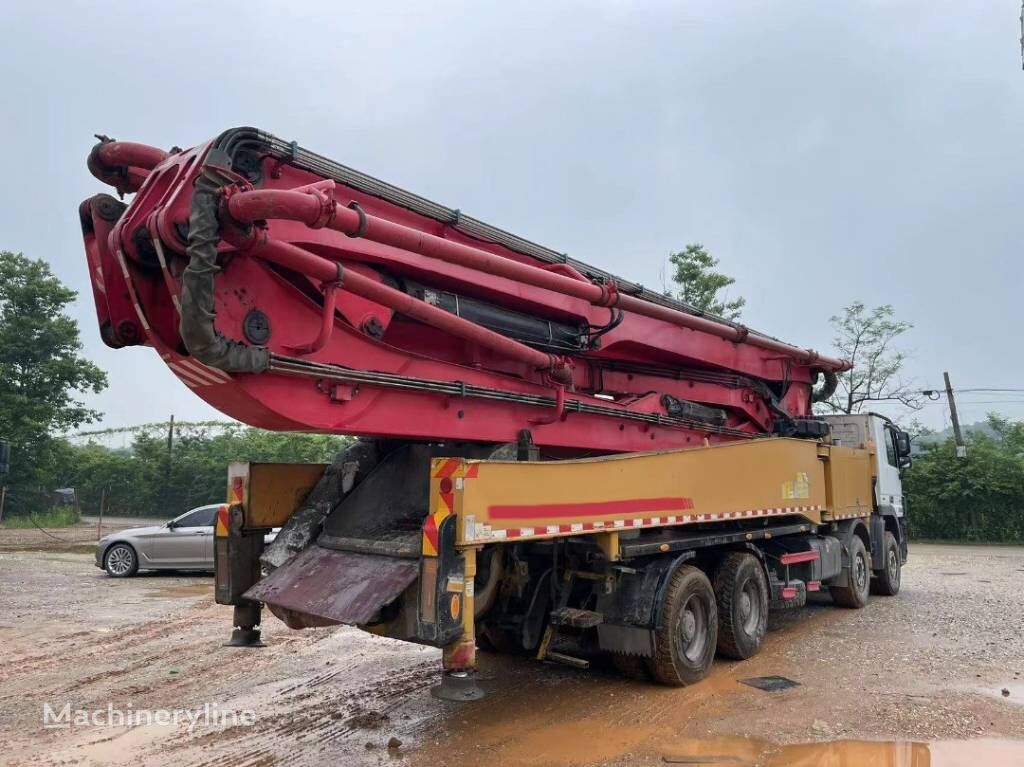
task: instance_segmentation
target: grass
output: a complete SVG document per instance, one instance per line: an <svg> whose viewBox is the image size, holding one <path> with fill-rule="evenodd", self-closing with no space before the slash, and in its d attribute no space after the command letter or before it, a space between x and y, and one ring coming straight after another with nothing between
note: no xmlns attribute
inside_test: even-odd
<svg viewBox="0 0 1024 767"><path fill-rule="evenodd" d="M37 525L44 528L58 528L74 526L80 522L80 518L73 507L65 506L52 507L48 512L27 516L10 516L5 518L2 523L3 527L9 529L32 529Z"/></svg>

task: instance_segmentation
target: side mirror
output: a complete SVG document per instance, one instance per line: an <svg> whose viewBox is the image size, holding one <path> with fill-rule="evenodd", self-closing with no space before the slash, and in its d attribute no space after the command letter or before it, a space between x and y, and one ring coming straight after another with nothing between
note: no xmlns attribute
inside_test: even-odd
<svg viewBox="0 0 1024 767"><path fill-rule="evenodd" d="M895 433L897 453L900 458L906 458L910 456L911 452L911 445L909 436L906 432L898 431Z"/></svg>
<svg viewBox="0 0 1024 767"><path fill-rule="evenodd" d="M909 469L913 464L913 458L909 456L901 456L899 459L899 469Z"/></svg>

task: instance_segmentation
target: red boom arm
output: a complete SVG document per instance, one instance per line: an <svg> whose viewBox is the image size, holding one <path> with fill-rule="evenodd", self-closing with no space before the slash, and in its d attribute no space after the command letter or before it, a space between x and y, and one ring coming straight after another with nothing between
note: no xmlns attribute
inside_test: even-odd
<svg viewBox="0 0 1024 767"><path fill-rule="evenodd" d="M137 193L128 207L103 194L82 204L81 217L102 335L110 346L150 344L185 384L228 415L259 427L418 439L511 442L526 428L536 443L570 454L646 450L776 433L814 435L816 424L808 420L815 377L824 374L823 397L845 364L707 315L248 127L226 132L206 145L171 152L103 138L88 158L92 174L122 192Z"/></svg>

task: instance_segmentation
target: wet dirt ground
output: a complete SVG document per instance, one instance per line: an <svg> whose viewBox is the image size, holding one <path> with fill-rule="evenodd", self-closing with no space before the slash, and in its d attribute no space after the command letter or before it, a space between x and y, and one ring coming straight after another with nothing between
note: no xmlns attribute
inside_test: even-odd
<svg viewBox="0 0 1024 767"><path fill-rule="evenodd" d="M898 598L875 597L863 611L841 610L823 602L800 611L772 615L766 648L749 662L718 662L708 680L687 689L667 689L627 680L608 670L583 671L482 654L482 685L490 694L474 704L441 703L428 694L437 677L439 651L380 639L349 628L290 631L271 617L264 628L267 647L250 651L221 646L230 630L230 609L213 604L210 576L154 573L127 580L110 579L92 565L91 554L60 544L19 547L0 535L0 762L15 765L83 764L292 765L658 765L887 765L894 767L1024 764L1024 724L1024 548L915 545ZM66 728L43 728L44 705L59 713L65 703L74 712L100 712L99 725L80 722ZM784 675L800 684L783 692L763 692L738 681L765 675ZM138 714L138 727L117 726L116 713ZM152 721L162 711L180 716L177 724ZM199 716L192 726L185 711Z"/></svg>

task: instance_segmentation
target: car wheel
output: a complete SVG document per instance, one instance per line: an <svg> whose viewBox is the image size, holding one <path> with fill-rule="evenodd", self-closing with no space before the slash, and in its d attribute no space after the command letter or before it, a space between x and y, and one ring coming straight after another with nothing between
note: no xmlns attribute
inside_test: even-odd
<svg viewBox="0 0 1024 767"><path fill-rule="evenodd" d="M105 556L104 563L104 568L110 576L120 578L133 576L138 571L138 559L135 551L132 546L126 543L118 543L110 547Z"/></svg>

